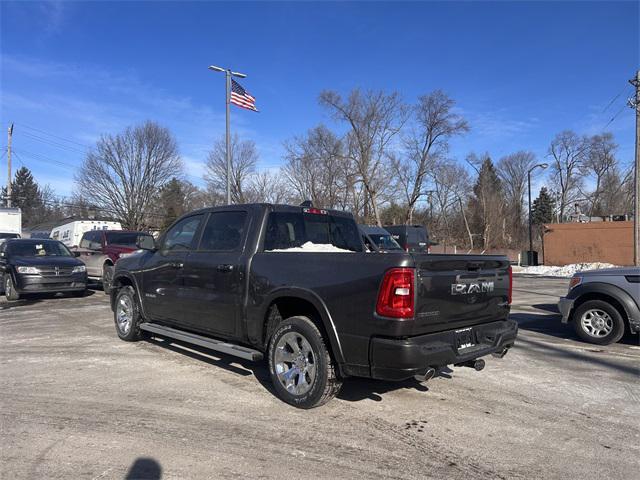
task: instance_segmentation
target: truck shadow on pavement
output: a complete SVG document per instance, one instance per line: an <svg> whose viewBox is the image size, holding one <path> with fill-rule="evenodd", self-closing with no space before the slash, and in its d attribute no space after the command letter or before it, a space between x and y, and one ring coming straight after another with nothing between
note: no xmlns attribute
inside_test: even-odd
<svg viewBox="0 0 640 480"><path fill-rule="evenodd" d="M272 384L270 375L266 361L253 362L198 346L177 341L177 340L160 337L151 337L147 341L154 345L225 370L244 377L254 376L259 383L270 393L277 396ZM429 391L426 385L413 379L397 382L391 382L353 377L345 381L337 398L348 401L359 401L367 399L377 401L383 401L382 395L391 391L403 389L410 389L423 392ZM444 369L437 375L446 378L451 378L449 369Z"/></svg>

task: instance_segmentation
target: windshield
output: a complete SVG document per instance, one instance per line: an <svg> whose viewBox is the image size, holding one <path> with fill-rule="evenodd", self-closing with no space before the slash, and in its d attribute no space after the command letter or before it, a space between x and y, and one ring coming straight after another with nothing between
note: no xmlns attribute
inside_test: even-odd
<svg viewBox="0 0 640 480"><path fill-rule="evenodd" d="M116 233L107 233L107 244L114 244L135 247L137 243L139 238L143 236L151 236L143 233L135 232L118 232Z"/></svg>
<svg viewBox="0 0 640 480"><path fill-rule="evenodd" d="M60 242L54 241L35 241L23 240L21 241L13 242L7 245L7 253L13 256L30 257L61 256L70 257L72 255L65 245Z"/></svg>
<svg viewBox="0 0 640 480"><path fill-rule="evenodd" d="M369 234L369 236L381 250L403 250L399 244L394 240L390 234Z"/></svg>

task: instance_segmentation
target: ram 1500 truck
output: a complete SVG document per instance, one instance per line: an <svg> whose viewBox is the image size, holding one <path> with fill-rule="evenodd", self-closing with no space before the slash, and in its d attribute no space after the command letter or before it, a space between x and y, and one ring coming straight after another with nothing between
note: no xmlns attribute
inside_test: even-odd
<svg viewBox="0 0 640 480"><path fill-rule="evenodd" d="M481 370L485 362L479 358L491 354L501 358L514 343L518 324L508 318L511 298L511 270L506 257L483 255L431 255L423 253L366 253L357 225L349 213L300 206L249 204L202 209L185 215L172 224L156 243L151 237L140 237L139 251L116 262L111 297L117 335L125 341L136 341L147 335L166 337L255 361L266 358L276 393L283 400L302 409L324 404L338 392L345 377L354 376L388 380L429 379L444 365L469 366Z"/></svg>

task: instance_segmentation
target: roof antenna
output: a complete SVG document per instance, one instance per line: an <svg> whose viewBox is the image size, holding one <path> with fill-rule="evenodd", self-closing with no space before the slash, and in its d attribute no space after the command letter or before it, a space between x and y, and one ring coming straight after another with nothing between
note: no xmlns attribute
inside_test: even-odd
<svg viewBox="0 0 640 480"><path fill-rule="evenodd" d="M313 207L312 201L310 200L305 200L299 205L300 207L311 208Z"/></svg>

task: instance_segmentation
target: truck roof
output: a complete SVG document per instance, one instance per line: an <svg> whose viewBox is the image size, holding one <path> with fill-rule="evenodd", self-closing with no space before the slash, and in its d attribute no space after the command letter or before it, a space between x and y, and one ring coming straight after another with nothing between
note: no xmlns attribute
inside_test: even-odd
<svg viewBox="0 0 640 480"><path fill-rule="evenodd" d="M228 205L211 207L207 207L191 212L191 214L200 213L206 213L216 211L240 210L253 209L255 210L260 209L260 210L269 209L276 212L301 212L304 208L321 210L331 215L345 217L353 217L351 212L313 207L307 207L282 204L260 203L248 203L246 204Z"/></svg>

